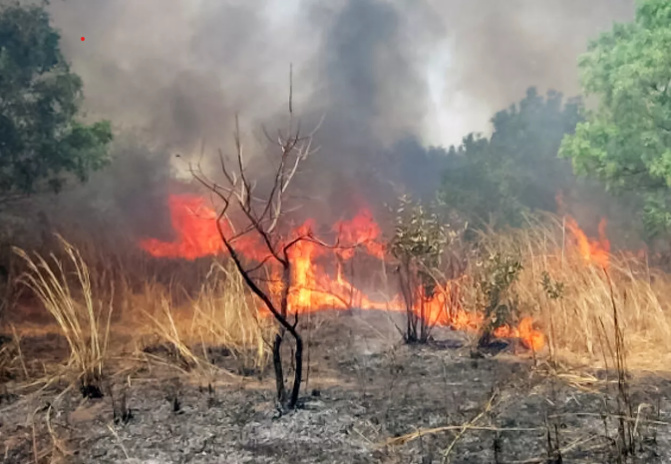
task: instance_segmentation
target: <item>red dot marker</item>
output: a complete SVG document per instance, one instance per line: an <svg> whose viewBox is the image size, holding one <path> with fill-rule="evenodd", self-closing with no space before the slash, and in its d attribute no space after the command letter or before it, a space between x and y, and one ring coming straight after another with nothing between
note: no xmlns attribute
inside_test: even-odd
<svg viewBox="0 0 671 464"><path fill-rule="evenodd" d="M85 37L81 37L81 41L85 41Z"/></svg>

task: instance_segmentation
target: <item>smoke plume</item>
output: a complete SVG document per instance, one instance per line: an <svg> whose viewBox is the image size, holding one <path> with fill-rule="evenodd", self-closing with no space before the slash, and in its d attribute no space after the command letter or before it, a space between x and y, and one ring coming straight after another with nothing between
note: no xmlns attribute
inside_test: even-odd
<svg viewBox="0 0 671 464"><path fill-rule="evenodd" d="M313 0L71 0L51 2L54 24L61 31L64 51L84 81L87 113L92 117L110 118L119 131L133 131L154 151L197 155L203 143L209 152L230 146L234 115L238 112L253 141L261 139L255 128L264 123L272 127L287 110L289 63L294 64L294 108L307 127L326 117L316 139L321 151L305 168L300 188L336 212L377 199L370 196L399 191L399 183L426 190L439 180L440 150L421 148L456 143L470 131L487 132L490 115L520 99L529 85L544 90L552 88L570 95L578 93L577 56L586 49L588 40L617 22L633 17L634 0L549 0L542 2L527 0L335 0L328 2Z"/></svg>

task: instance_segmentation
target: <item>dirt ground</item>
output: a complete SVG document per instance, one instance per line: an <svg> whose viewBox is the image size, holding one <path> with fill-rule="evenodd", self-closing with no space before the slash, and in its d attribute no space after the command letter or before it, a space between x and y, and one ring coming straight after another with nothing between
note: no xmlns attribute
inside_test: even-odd
<svg viewBox="0 0 671 464"><path fill-rule="evenodd" d="M311 321L311 331L303 333L309 340L309 374L298 411L282 414L275 408L272 371L241 378L221 372L208 380L164 363L141 363L110 376L102 399L84 399L75 387L64 392L65 384L54 384L41 390L10 380L0 387L0 463L70 462L77 463L419 463L564 463L671 462L670 380L635 374L628 380L632 421L618 420L617 413L627 407L618 395L616 374L585 370L567 372L551 369L540 354L537 359L511 345L498 354L474 352L468 335L443 329L434 331L434 342L426 346L406 346L387 314L367 311L359 313L321 313ZM22 349L47 356L65 348L54 335L22 340ZM622 457L620 437L633 429L635 459ZM233 370L235 362L227 352L220 352L220 365ZM121 354L116 362L129 364Z"/></svg>

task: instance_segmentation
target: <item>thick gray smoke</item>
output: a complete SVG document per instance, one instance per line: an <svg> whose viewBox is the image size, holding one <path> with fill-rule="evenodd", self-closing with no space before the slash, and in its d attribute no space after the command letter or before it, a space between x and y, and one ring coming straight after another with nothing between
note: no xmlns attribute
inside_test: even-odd
<svg viewBox="0 0 671 464"><path fill-rule="evenodd" d="M229 132L231 115L237 111L250 120L276 112L286 97L288 65L292 61L297 68L296 85L303 99L303 108L323 108L327 114L340 113L361 131L375 129L376 136L397 137L399 129L411 130L425 138L438 113L452 118L457 131L449 127L440 128L450 136L433 133L431 143L458 142L466 132L486 129L489 115L522 97L527 87L552 88L571 95L578 91L576 59L589 38L610 27L611 22L631 19L634 0L546 0L513 0L502 2L487 0L336 0L328 3L315 0L142 0L62 0L51 2L56 26L61 29L66 52L85 81L88 108L121 124L146 129L148 134L164 143L186 146L203 137L213 144L221 133Z"/></svg>
<svg viewBox="0 0 671 464"><path fill-rule="evenodd" d="M322 150L305 171L301 188L321 193L323 201L338 211L350 204L367 202L377 188L371 180L404 182L404 169L422 170L422 163L432 156L422 146L456 143L469 131L487 132L490 115L520 99L527 87L535 85L542 91L552 88L570 95L578 92L577 56L586 48L588 39L609 28L613 22L631 19L635 0L505 0L335 0L327 2L310 0L65 0L51 2L55 25L62 31L64 50L85 83L86 107L91 116L110 118L118 128L139 133L153 149L195 154L203 142L211 150L229 145L233 117L237 111L250 130L263 122L270 124L286 111L289 63L294 63L295 107L307 126L326 116L317 141ZM413 173L414 182L425 187L439 178L432 167L424 178ZM417 155L417 161L393 166L384 157Z"/></svg>

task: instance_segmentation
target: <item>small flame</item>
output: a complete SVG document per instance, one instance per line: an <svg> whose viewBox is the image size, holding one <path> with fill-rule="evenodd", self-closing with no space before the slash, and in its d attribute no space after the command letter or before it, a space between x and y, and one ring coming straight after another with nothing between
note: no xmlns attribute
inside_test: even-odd
<svg viewBox="0 0 671 464"><path fill-rule="evenodd" d="M493 331L493 336L501 338L516 338L520 339L524 346L535 351L540 350L545 344L545 338L543 334L533 328L533 319L530 317L524 317L519 323L517 328L512 328L507 325L501 326Z"/></svg>

